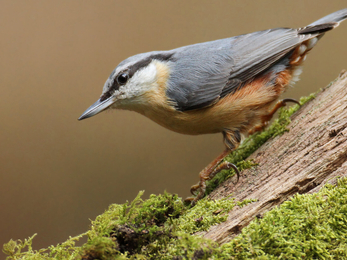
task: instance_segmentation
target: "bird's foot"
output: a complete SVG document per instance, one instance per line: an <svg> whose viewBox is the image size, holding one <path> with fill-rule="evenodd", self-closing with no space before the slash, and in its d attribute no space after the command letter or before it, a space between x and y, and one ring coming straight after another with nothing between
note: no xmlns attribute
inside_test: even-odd
<svg viewBox="0 0 347 260"><path fill-rule="evenodd" d="M192 186L190 190L191 192L195 197L189 197L185 199L185 202L189 202L193 206L195 205L197 201L204 197L206 189L206 182L207 180L211 180L216 174L225 169L228 169L233 168L237 175L237 182L238 182L240 175L240 173L235 165L229 162L222 162L221 164L220 161L230 152L226 150L227 152L222 153L222 154L199 174L200 178L200 180L198 184ZM212 166L211 168L211 164L213 164ZM219 162L220 164L218 165ZM196 192L199 191L198 193Z"/></svg>

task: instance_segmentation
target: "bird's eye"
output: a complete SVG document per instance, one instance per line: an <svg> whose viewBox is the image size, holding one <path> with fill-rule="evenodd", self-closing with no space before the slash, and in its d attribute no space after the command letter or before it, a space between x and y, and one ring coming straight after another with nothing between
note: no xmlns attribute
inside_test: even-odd
<svg viewBox="0 0 347 260"><path fill-rule="evenodd" d="M127 81L129 79L129 75L127 73L123 73L121 74L117 77L117 81L120 85L124 85Z"/></svg>

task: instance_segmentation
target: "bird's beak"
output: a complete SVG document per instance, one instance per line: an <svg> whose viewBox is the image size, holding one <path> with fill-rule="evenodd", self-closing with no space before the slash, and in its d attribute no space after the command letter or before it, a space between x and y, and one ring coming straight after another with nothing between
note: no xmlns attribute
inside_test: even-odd
<svg viewBox="0 0 347 260"><path fill-rule="evenodd" d="M114 103L113 97L112 96L107 99L103 101L100 101L100 99L97 101L86 110L78 119L78 120L82 120L93 116L103 111L109 107Z"/></svg>

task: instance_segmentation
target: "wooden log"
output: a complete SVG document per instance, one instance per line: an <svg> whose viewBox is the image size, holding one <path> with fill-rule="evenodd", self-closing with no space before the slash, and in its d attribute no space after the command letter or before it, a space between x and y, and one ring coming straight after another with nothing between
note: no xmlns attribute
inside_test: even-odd
<svg viewBox="0 0 347 260"><path fill-rule="evenodd" d="M347 71L342 71L338 78L331 84L325 88L312 100L301 107L291 118L291 122L288 127L289 131L281 135L269 140L250 156L258 165L250 169L244 170L238 183L234 185L230 179L226 181L210 194L210 198L215 199L224 197L231 194L239 201L246 199L256 199L257 201L241 208L237 206L230 212L227 221L211 228L203 236L221 243L228 242L256 217L261 217L265 212L287 200L296 193L316 192L327 182L335 183L336 177L347 175Z"/></svg>

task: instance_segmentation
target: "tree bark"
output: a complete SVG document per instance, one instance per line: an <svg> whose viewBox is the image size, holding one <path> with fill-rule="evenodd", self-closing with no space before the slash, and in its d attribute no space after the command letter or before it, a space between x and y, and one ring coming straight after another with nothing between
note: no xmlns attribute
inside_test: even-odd
<svg viewBox="0 0 347 260"><path fill-rule="evenodd" d="M317 192L326 182L335 183L337 177L347 175L347 72L343 70L335 82L325 88L312 100L301 107L291 118L291 122L288 127L289 131L268 141L247 159L253 159L258 165L250 169L244 170L238 183L234 185L230 179L221 184L209 197L213 199L221 198L231 194L239 201L247 199L256 199L257 201L241 208L237 206L230 212L227 221L216 226L211 227L209 231L205 232L204 236L220 243L228 242L256 217L261 217L265 212L287 200L296 193Z"/></svg>

